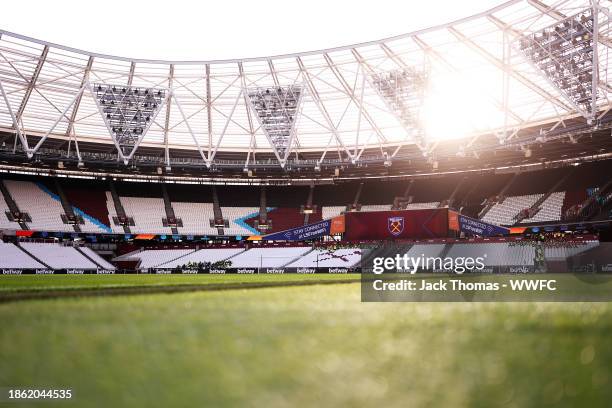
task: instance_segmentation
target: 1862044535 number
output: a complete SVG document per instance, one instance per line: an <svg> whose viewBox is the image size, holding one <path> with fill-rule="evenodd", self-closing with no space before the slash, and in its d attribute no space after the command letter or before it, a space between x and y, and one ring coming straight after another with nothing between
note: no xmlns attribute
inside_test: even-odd
<svg viewBox="0 0 612 408"><path fill-rule="evenodd" d="M30 400L47 399L72 399L73 393L71 389L33 389L9 388L5 397L9 400L13 400L26 399Z"/></svg>

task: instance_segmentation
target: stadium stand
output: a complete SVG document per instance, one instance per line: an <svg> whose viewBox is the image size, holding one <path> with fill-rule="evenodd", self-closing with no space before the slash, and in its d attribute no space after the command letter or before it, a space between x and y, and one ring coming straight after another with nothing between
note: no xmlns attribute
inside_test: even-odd
<svg viewBox="0 0 612 408"><path fill-rule="evenodd" d="M277 248L253 248L238 254L230 259L232 267L269 267L280 267L285 266L312 250L310 247L281 247Z"/></svg>
<svg viewBox="0 0 612 408"><path fill-rule="evenodd" d="M18 223L13 221L10 221L7 216L6 213L10 211L10 210L7 204L4 199L0 199L0 228L13 229L20 229L20 227Z"/></svg>
<svg viewBox="0 0 612 408"><path fill-rule="evenodd" d="M162 268L173 268L178 267L192 263L209 263L213 264L217 262L225 260L234 256L244 251L244 248L216 248L212 249L202 249L192 252L170 261L157 265Z"/></svg>
<svg viewBox="0 0 612 408"><path fill-rule="evenodd" d="M516 218L520 211L530 208L543 194L531 194L527 195L507 197L499 202L495 203L487 213L482 218L483 221L494 224L507 226L512 225L516 222Z"/></svg>
<svg viewBox="0 0 612 408"><path fill-rule="evenodd" d="M90 248L88 247L85 246L81 247L76 247L76 249L82 253L88 258L103 269L112 270L116 269L114 265L107 261Z"/></svg>
<svg viewBox="0 0 612 408"><path fill-rule="evenodd" d="M221 207L222 211L223 217L229 221L229 227L223 228L226 235L250 235L259 233L257 230L251 227L245 222L247 218L257 217L259 214L259 207Z"/></svg>
<svg viewBox="0 0 612 408"><path fill-rule="evenodd" d="M471 257L475 258L480 257L484 258L483 263L487 266L534 266L535 251L534 246L529 245L519 246L514 246L504 242L497 243L477 243L455 244L451 247L446 256L453 258L460 257Z"/></svg>
<svg viewBox="0 0 612 408"><path fill-rule="evenodd" d="M62 269L98 269L97 265L72 246L64 246L59 244L26 242L19 245L32 256L55 270Z"/></svg>
<svg viewBox="0 0 612 408"><path fill-rule="evenodd" d="M171 234L172 230L168 227L164 227L162 220L166 215L163 199L159 198L139 197L120 197L121 202L125 210L127 216L133 218L135 225L131 228L133 233L148 233Z"/></svg>
<svg viewBox="0 0 612 408"><path fill-rule="evenodd" d="M322 208L322 217L323 219L327 219L332 218L339 215L346 210L346 206L325 206L323 207Z"/></svg>
<svg viewBox="0 0 612 408"><path fill-rule="evenodd" d="M138 266L139 269L143 269L154 268L195 251L194 249L162 249L158 250L145 250L132 252L115 258L114 261L122 261L135 260L139 261Z"/></svg>
<svg viewBox="0 0 612 408"><path fill-rule="evenodd" d="M5 185L21 211L28 213L32 220L28 224L29 228L35 230L73 232L74 230L71 225L65 224L60 215L64 213L60 202L56 200L42 189L40 185L32 182L9 180L5 180Z"/></svg>
<svg viewBox="0 0 612 408"><path fill-rule="evenodd" d="M421 209L431 209L436 208L439 206L440 202L428 202L424 203L410 203L405 206L404 209L412 210Z"/></svg>
<svg viewBox="0 0 612 408"><path fill-rule="evenodd" d="M210 220L215 218L214 217L213 203L193 202L180 202L176 201L172 204L177 218L182 220L182 227L178 227L179 233L184 234L204 234L217 235L217 229L213 227L210 227Z"/></svg>
<svg viewBox="0 0 612 408"><path fill-rule="evenodd" d="M557 243L556 245L550 244L545 246L544 251L544 255L547 260L564 260L568 258L597 247L600 243L597 241L588 241L584 242L579 242Z"/></svg>
<svg viewBox="0 0 612 408"><path fill-rule="evenodd" d="M436 257L441 256L442 252L445 248L445 244L415 244L409 249L407 253L406 253L408 257L412 257L414 258L423 256L424 257Z"/></svg>
<svg viewBox="0 0 612 408"><path fill-rule="evenodd" d="M23 269L30 268L34 269L45 268L45 266L38 262L17 246L11 243L5 243L0 240L0 268L10 268Z"/></svg>
<svg viewBox="0 0 612 408"><path fill-rule="evenodd" d="M562 216L562 210L565 197L565 192L556 192L551 194L542 204L536 214L532 217L528 217L522 220L521 223L530 223L545 222L560 221Z"/></svg>
<svg viewBox="0 0 612 408"><path fill-rule="evenodd" d="M362 257L362 250L358 248L344 248L342 249L316 249L305 254L295 261L287 265L289 267L294 267L298 268L305 267L313 268L322 267L342 267L349 268L360 264Z"/></svg>

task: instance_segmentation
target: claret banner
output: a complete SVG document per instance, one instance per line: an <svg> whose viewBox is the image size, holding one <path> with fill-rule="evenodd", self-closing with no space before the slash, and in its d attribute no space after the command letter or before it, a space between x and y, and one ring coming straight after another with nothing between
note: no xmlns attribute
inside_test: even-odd
<svg viewBox="0 0 612 408"><path fill-rule="evenodd" d="M409 210L368 212L350 212L345 215L345 238L349 240L370 240L405 239L444 238L448 236L448 212L447 208L435 209Z"/></svg>

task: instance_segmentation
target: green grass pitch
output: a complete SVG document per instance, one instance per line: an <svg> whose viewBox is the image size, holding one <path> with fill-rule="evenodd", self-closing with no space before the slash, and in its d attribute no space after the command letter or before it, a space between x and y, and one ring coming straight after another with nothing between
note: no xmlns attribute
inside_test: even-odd
<svg viewBox="0 0 612 408"><path fill-rule="evenodd" d="M44 402L44 406L105 407L286 406L484 407L609 406L612 396L612 304L603 303L360 303L360 283L296 286L183 293L78 297L0 303L0 387L73 388L73 402ZM272 282L302 279L341 279L324 275L305 277L275 276L36 276L0 277L1 291L46 290L105 285L147 285L241 282L267 278ZM41 402L19 403L14 406L40 406Z"/></svg>

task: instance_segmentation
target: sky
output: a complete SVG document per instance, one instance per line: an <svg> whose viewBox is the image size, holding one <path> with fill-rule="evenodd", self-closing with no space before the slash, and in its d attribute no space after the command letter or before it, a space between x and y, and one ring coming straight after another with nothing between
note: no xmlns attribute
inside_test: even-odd
<svg viewBox="0 0 612 408"><path fill-rule="evenodd" d="M301 0L218 0L214 1L160 0L141 1L125 0L51 0L8 0L3 2L0 17L0 29L87 51L131 58L177 60L200 60L231 59L274 55L314 50L374 40L405 33L465 17L494 7L505 0L445 0L429 1L399 0Z"/></svg>

